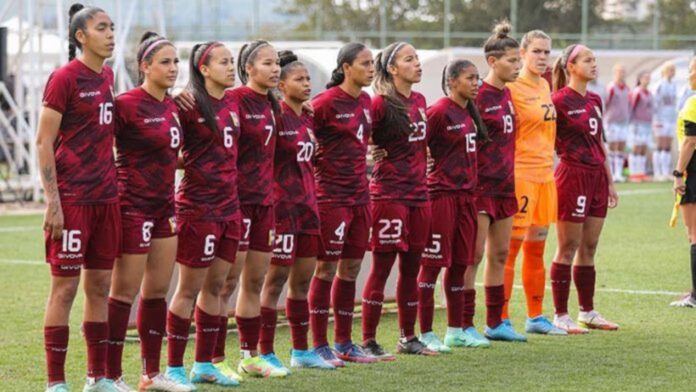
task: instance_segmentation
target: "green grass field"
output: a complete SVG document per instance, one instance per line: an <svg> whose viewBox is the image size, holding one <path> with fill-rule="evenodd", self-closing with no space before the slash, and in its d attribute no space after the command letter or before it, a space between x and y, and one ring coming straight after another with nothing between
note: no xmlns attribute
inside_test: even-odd
<svg viewBox="0 0 696 392"><path fill-rule="evenodd" d="M596 306L603 314L621 325L619 332L594 332L585 336L559 337L531 336L527 344L494 343L489 350L463 349L434 358L400 356L396 362L371 365L351 365L338 371L296 371L285 380L250 380L241 385L242 390L295 391L305 390L328 391L356 390L369 391L433 390L520 391L548 390L609 391L694 391L696 387L696 368L694 364L696 349L696 310L669 308L668 303L676 297L672 294L689 288L688 246L683 226L671 230L667 227L672 201L669 185L664 184L620 185L621 198L618 209L610 213L599 248ZM44 253L40 216L0 216L0 295L3 299L0 336L0 391L42 391L45 383L45 368L43 352L42 315L49 282L49 270L41 261ZM75 391L81 390L85 363L85 349L79 330L83 300L77 299L71 322L71 343L67 364L68 380ZM124 366L127 381L134 387L139 369L138 344L128 343L125 350ZM396 316L392 314L385 316L379 330L379 341L393 349L397 338ZM512 305L513 323L521 330L525 321L522 290L515 290ZM288 361L289 337L288 328L279 328L276 347L282 359ZM485 310L482 291L478 296L477 324L483 326ZM436 332L443 334L445 327L445 314L441 309L436 316ZM547 266L556 248L553 231L547 246ZM237 339L234 334L229 337L229 353L236 360ZM545 309L547 316L552 313L551 294L547 289ZM577 312L576 297L571 295L571 314ZM353 338L359 339L360 321L356 320ZM191 364L193 351L190 343L186 362ZM201 391L223 390L202 386Z"/></svg>

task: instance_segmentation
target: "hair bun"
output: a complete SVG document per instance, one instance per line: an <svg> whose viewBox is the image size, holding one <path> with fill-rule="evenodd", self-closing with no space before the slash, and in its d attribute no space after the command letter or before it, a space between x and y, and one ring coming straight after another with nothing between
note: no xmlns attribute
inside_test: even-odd
<svg viewBox="0 0 696 392"><path fill-rule="evenodd" d="M156 37L160 37L159 34L156 33L152 31L146 31L141 37L140 41L138 42L142 43L151 38Z"/></svg>
<svg viewBox="0 0 696 392"><path fill-rule="evenodd" d="M493 32L495 35L497 39L502 39L507 38L512 30L512 26L507 20L503 20L495 25Z"/></svg>
<svg viewBox="0 0 696 392"><path fill-rule="evenodd" d="M298 56L295 54L290 50L283 50L278 52L278 54L280 62L280 66L282 67L293 62L298 61Z"/></svg>
<svg viewBox="0 0 696 392"><path fill-rule="evenodd" d="M86 7L80 3L75 3L71 5L68 12L70 18L71 18L77 13Z"/></svg>

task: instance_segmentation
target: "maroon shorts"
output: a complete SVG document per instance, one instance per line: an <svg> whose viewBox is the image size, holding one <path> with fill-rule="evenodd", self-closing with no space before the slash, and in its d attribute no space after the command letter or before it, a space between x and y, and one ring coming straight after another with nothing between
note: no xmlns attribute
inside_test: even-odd
<svg viewBox="0 0 696 392"><path fill-rule="evenodd" d="M213 221L189 220L179 216L179 239L177 251L177 262L192 268L208 268L216 257L223 259L231 263L235 262L240 237L241 227L240 223L237 219L225 221Z"/></svg>
<svg viewBox="0 0 696 392"><path fill-rule="evenodd" d="M492 222L490 223L512 217L518 212L518 206L516 197L514 195L510 197L494 197L482 195L476 196L476 207L479 214L484 214L489 216Z"/></svg>
<svg viewBox="0 0 696 392"><path fill-rule="evenodd" d="M555 172L555 178L558 195L558 220L579 223L583 223L588 216L602 218L606 217L608 205L608 179L605 168L601 166L597 168L585 168L574 166L561 162Z"/></svg>
<svg viewBox="0 0 696 392"><path fill-rule="evenodd" d="M273 251L273 240L275 224L274 210L274 206L248 205L241 206L242 220L242 235L239 244L239 251L244 252L251 250L269 253Z"/></svg>
<svg viewBox="0 0 696 392"><path fill-rule="evenodd" d="M338 207L324 205L320 205L319 209L321 225L321 236L323 244L323 250L319 256L319 260L323 261L334 262L340 259L362 259L368 247L371 223L371 217L370 210L368 205Z"/></svg>
<svg viewBox="0 0 696 392"><path fill-rule="evenodd" d="M45 236L46 261L51 265L51 272L52 276L72 277L79 276L82 268L89 269L100 269L109 270L113 268L115 258L120 255L122 230L119 204L116 202L102 205L63 205L64 225L62 238L58 240L51 239L48 232L44 232Z"/></svg>
<svg viewBox="0 0 696 392"><path fill-rule="evenodd" d="M409 206L396 201L372 201L371 206L373 221L372 227L371 246L372 252L423 252L429 238L431 219L431 208L429 202L419 206Z"/></svg>
<svg viewBox="0 0 696 392"><path fill-rule="evenodd" d="M421 260L422 265L434 267L448 267L453 264L463 266L474 264L475 243L477 234L477 212L475 198L470 195L445 195L432 200L432 220L430 241L425 249Z"/></svg>
<svg viewBox="0 0 696 392"><path fill-rule="evenodd" d="M162 217L143 216L126 213L122 213L121 217L122 223L122 254L147 254L150 249L152 239L158 239L171 237L177 235L176 216Z"/></svg>
<svg viewBox="0 0 696 392"><path fill-rule="evenodd" d="M303 233L299 234L277 232L275 236L275 245L271 262L275 266L292 266L295 262L296 258L305 258L316 257L320 254L321 246L321 237L317 234L307 234Z"/></svg>

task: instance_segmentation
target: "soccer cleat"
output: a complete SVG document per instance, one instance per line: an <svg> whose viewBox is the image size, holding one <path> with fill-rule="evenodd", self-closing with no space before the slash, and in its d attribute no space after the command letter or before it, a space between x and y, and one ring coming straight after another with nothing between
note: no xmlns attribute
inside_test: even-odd
<svg viewBox="0 0 696 392"><path fill-rule="evenodd" d="M484 331L484 334L487 339L496 341L519 342L527 342L527 337L518 333L513 329L509 320L505 320L508 322L503 322L494 328L486 327Z"/></svg>
<svg viewBox="0 0 696 392"><path fill-rule="evenodd" d="M448 327L444 339L444 344L450 347L465 347L466 345L464 336L464 332L462 328Z"/></svg>
<svg viewBox="0 0 696 392"><path fill-rule="evenodd" d="M198 388L190 382L186 375L186 371L184 367L170 367L168 366L166 370L165 375L167 378L172 380L178 384L188 387L190 391L194 391Z"/></svg>
<svg viewBox="0 0 696 392"><path fill-rule="evenodd" d="M607 331L614 331L619 329L619 325L603 318L604 316L593 310L589 312L580 312L578 316L578 323L582 326L589 329L595 329Z"/></svg>
<svg viewBox="0 0 696 392"><path fill-rule="evenodd" d="M554 318L553 325L560 329L565 330L568 334L572 335L581 334L585 334L589 333L589 330L580 326L573 321L571 317L567 314L560 316L555 314Z"/></svg>
<svg viewBox="0 0 696 392"><path fill-rule="evenodd" d="M441 353L449 353L452 351L450 347L444 344L437 336L434 332L430 331L420 335L419 340L424 344L431 350Z"/></svg>
<svg viewBox="0 0 696 392"><path fill-rule="evenodd" d="M388 362L396 360L395 356L387 351L380 345L374 340L369 340L366 344L362 346L363 351L368 355L373 357L383 362Z"/></svg>
<svg viewBox="0 0 696 392"><path fill-rule="evenodd" d="M276 368L271 364L259 356L255 357L246 358L240 361L238 368L238 373L243 376L268 378L269 377L284 377L288 374Z"/></svg>
<svg viewBox="0 0 696 392"><path fill-rule="evenodd" d="M378 361L377 358L371 356L365 353L360 346L356 345L351 342L344 344L336 344L335 347L337 357L342 360L348 362L362 363L366 364L370 363L374 363Z"/></svg>
<svg viewBox="0 0 696 392"><path fill-rule="evenodd" d="M58 383L47 387L45 392L69 392L69 389L66 383Z"/></svg>
<svg viewBox="0 0 696 392"><path fill-rule="evenodd" d="M486 348L490 346L490 342L479 334L473 327L467 328L466 331L461 328L456 328L448 327L447 330L444 341L445 345L452 347Z"/></svg>
<svg viewBox="0 0 696 392"><path fill-rule="evenodd" d="M85 385L82 392L118 392L115 386L113 381L109 379L103 378L96 380L94 378L88 377Z"/></svg>
<svg viewBox="0 0 696 392"><path fill-rule="evenodd" d="M301 368L323 369L332 370L336 369L336 367L330 363L326 361L313 350L302 350L292 349L291 352L290 367Z"/></svg>
<svg viewBox="0 0 696 392"><path fill-rule="evenodd" d="M290 374L290 370L286 367L283 364L280 360L275 354L276 353L272 352L268 354L261 354L260 357L270 364L279 371L284 372L288 375Z"/></svg>
<svg viewBox="0 0 696 392"><path fill-rule="evenodd" d="M340 359L336 355L334 351L328 345L324 345L314 349L314 352L318 355L325 361L331 364L337 368L341 367L345 367L345 363Z"/></svg>
<svg viewBox="0 0 696 392"><path fill-rule="evenodd" d="M233 368L227 361L220 361L222 362L213 363L214 366L220 370L220 372L226 376L231 379L237 380L238 382L242 382L242 378Z"/></svg>
<svg viewBox="0 0 696 392"><path fill-rule="evenodd" d="M440 354L438 352L429 348L424 344L416 337L414 337L409 340L400 339L397 345L397 352L401 354L409 354L429 356L436 356Z"/></svg>
<svg viewBox="0 0 696 392"><path fill-rule="evenodd" d="M140 392L149 391L174 392L189 392L193 391L189 385L180 383L170 378L163 374L158 374L152 378L146 375L141 376L138 388Z"/></svg>
<svg viewBox="0 0 696 392"><path fill-rule="evenodd" d="M194 362L190 375L191 382L195 384L212 384L227 387L238 386L239 382L226 376L210 362Z"/></svg>
<svg viewBox="0 0 696 392"><path fill-rule="evenodd" d="M483 336L472 326L463 331L466 338L467 343L467 347L480 348L488 348L491 346L490 341Z"/></svg>
<svg viewBox="0 0 696 392"><path fill-rule="evenodd" d="M529 318L526 320L525 329L527 333L541 334L548 335L560 336L564 336L568 334L566 331L556 327L547 319L542 315L533 318Z"/></svg>
<svg viewBox="0 0 696 392"><path fill-rule="evenodd" d="M693 293L688 293L678 300L671 302L670 306L677 307L692 308L696 308L696 298L691 294Z"/></svg>
<svg viewBox="0 0 696 392"><path fill-rule="evenodd" d="M117 391L120 392L137 392L129 386L123 379L123 377L119 377L118 379L113 380L114 385Z"/></svg>

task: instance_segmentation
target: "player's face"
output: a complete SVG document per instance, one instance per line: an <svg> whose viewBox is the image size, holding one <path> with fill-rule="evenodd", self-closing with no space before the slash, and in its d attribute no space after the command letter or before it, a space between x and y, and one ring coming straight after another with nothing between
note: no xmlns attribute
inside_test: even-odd
<svg viewBox="0 0 696 392"><path fill-rule="evenodd" d="M479 75L476 67L472 65L462 70L456 79L451 82L452 92L459 95L463 98L469 100L475 99L478 93L479 83Z"/></svg>
<svg viewBox="0 0 696 392"><path fill-rule="evenodd" d="M499 58L494 58L493 62L491 66L495 74L498 78L506 83L514 82L518 78L521 65L520 51L519 48L508 48L503 56Z"/></svg>
<svg viewBox="0 0 696 392"><path fill-rule="evenodd" d="M285 78L280 81L278 86L285 99L288 99L301 102L305 102L310 98L311 92L311 85L310 83L311 79L308 71L305 66L295 66L285 77Z"/></svg>
<svg viewBox="0 0 696 392"><path fill-rule="evenodd" d="M246 67L249 78L260 87L268 89L277 87L279 80L280 71L279 58L275 49L271 45L266 45L258 49L253 64L247 64Z"/></svg>
<svg viewBox="0 0 696 392"><path fill-rule="evenodd" d="M544 38L534 38L526 48L521 49L521 53L525 68L534 74L540 76L544 74L548 67L551 48L551 41Z"/></svg>
<svg viewBox="0 0 696 392"><path fill-rule="evenodd" d="M359 53L350 65L344 64L343 66L346 79L353 81L354 83L363 87L367 87L371 84L374 77L375 69L374 61L372 53L370 50L366 48Z"/></svg>
<svg viewBox="0 0 696 392"><path fill-rule="evenodd" d="M696 90L696 59L692 60L691 61L689 67L688 79L690 86L691 90Z"/></svg>
<svg viewBox="0 0 696 392"><path fill-rule="evenodd" d="M92 18L87 20L85 31L78 30L75 35L76 39L81 43L83 49L88 50L100 57L104 59L108 58L112 56L115 44L114 25L109 16L103 12L97 12Z"/></svg>
<svg viewBox="0 0 696 392"><path fill-rule="evenodd" d="M665 69L665 78L669 80L673 79L676 71L674 66L671 66Z"/></svg>
<svg viewBox="0 0 696 392"><path fill-rule="evenodd" d="M650 74L646 73L645 74L641 76L639 81L640 83L640 87L645 88L647 89L650 83Z"/></svg>
<svg viewBox="0 0 696 392"><path fill-rule="evenodd" d="M575 62L569 65L569 70L572 75L576 75L578 77L582 80L587 81L595 80L597 77L597 71L596 58L591 50L586 49L581 51L578 55Z"/></svg>
<svg viewBox="0 0 696 392"><path fill-rule="evenodd" d="M421 64L414 47L410 45L404 45L395 56L394 63L389 67L389 71L395 79L400 79L407 83L413 84L421 82L422 72Z"/></svg>
<svg viewBox="0 0 696 392"><path fill-rule="evenodd" d="M622 83L622 85L625 81L625 68L621 65L617 65L614 69L614 81L617 83Z"/></svg>
<svg viewBox="0 0 696 392"><path fill-rule="evenodd" d="M235 80L235 73L234 60L231 52L226 46L219 46L212 49L209 54L208 64L200 67L201 71L204 77L214 83L222 86L225 88L233 87Z"/></svg>
<svg viewBox="0 0 696 392"><path fill-rule="evenodd" d="M177 56L176 50L172 45L164 44L152 57L149 63L144 61L141 65L141 69L145 76L146 80L161 88L166 89L173 87L176 81L178 74L178 66L179 60Z"/></svg>

